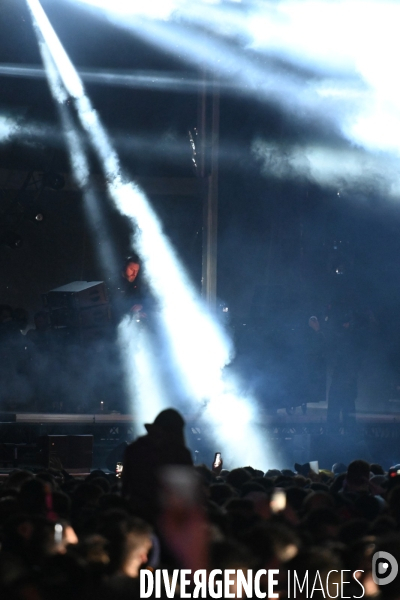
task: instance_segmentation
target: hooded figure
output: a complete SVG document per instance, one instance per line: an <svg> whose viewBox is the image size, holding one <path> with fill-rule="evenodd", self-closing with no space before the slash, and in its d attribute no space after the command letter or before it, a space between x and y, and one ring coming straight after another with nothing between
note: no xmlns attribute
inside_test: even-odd
<svg viewBox="0 0 400 600"><path fill-rule="evenodd" d="M193 465L191 454L185 445L184 434L185 422L179 412L170 408L161 412L152 424L144 424L148 434L139 438L130 444L126 449L123 464L122 480L123 494L129 498L136 515L140 516L150 522L154 522L158 514L160 487L160 472L163 467L170 465L184 465L189 466Z"/></svg>

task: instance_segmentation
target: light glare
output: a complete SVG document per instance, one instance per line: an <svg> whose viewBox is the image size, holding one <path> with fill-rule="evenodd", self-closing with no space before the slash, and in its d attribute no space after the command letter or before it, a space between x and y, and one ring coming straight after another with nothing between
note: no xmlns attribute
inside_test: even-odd
<svg viewBox="0 0 400 600"><path fill-rule="evenodd" d="M151 346L148 334L140 325L134 316L125 316L118 326L118 343L124 363L125 376L129 397L135 401L131 404L136 417L135 428L137 433L145 433L143 424L153 422L158 413L169 405L158 374L157 366L154 362L155 351Z"/></svg>
<svg viewBox="0 0 400 600"><path fill-rule="evenodd" d="M254 451L254 460L259 461L261 452L264 465L268 454L265 443L255 439L243 419L247 412L246 405L248 401L228 391L222 379L222 369L230 360L231 344L200 302L162 228L160 223L142 191L135 185L126 181L122 176L118 157L98 116L85 93L79 77L57 37L38 0L27 0L35 22L46 44L68 94L74 98L79 119L103 166L109 194L115 205L123 214L131 218L134 234L134 244L142 258L152 291L158 300L165 328L169 333L169 340L189 401L201 403L208 398L211 407L229 397L236 402L236 409L230 412L232 422L235 416L237 428L247 432L247 438L254 442L249 447L249 452ZM229 454L236 463L243 460L243 449L239 447L231 429L227 437L222 440L225 448L229 449ZM220 424L211 420L210 424L216 431Z"/></svg>
<svg viewBox="0 0 400 600"><path fill-rule="evenodd" d="M201 2L189 0L169 4L166 11L163 3L149 0L146 12L154 16L143 24L138 17L137 3L124 3L124 19L115 11L113 0L79 0L84 3L96 6L113 22L192 63L206 66L223 77L228 77L240 83L242 87L257 91L269 101L278 100L286 110L297 113L299 109L319 118L325 123L330 120L335 123L346 138L369 149L399 153L398 137L400 104L396 74L400 52L400 37L397 32L400 19L400 2L384 0L284 0L273 3L257 0L240 3L217 3L206 6ZM278 79L268 76L268 67L260 66L260 54L273 59L278 58L310 71L310 79L303 79L296 92L292 73ZM322 93L311 74L337 78L328 94ZM343 84L346 80L359 85L367 94L343 93ZM255 52L254 57L245 51ZM227 37L231 43L225 44Z"/></svg>

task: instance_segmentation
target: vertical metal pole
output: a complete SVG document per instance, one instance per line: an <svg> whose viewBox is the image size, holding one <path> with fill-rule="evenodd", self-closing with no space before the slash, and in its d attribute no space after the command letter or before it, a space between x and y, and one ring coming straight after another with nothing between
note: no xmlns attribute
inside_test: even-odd
<svg viewBox="0 0 400 600"><path fill-rule="evenodd" d="M199 170L198 174L203 180L206 176L206 156L207 134L207 73L205 69L203 69L202 76L202 84L199 91L198 106L198 123L199 145L199 157L198 166Z"/></svg>
<svg viewBox="0 0 400 600"><path fill-rule="evenodd" d="M220 97L219 84L218 80L214 76L213 87L211 118L211 127L210 144L206 146L204 159L205 169L207 168L207 161L210 166L209 171L205 170L204 174L205 184L203 199L203 254L202 277L202 294L211 311L216 311L217 289L217 249L218 227L218 164L219 142ZM206 120L207 116L206 104L207 99L204 93L203 100L203 109L202 113ZM210 154L210 159L208 162L206 154L208 146Z"/></svg>

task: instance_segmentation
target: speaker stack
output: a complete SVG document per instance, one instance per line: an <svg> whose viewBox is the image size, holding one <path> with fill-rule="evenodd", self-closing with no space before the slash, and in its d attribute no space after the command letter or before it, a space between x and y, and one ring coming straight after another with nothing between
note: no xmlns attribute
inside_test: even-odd
<svg viewBox="0 0 400 600"><path fill-rule="evenodd" d="M106 287L104 282L98 281L89 282L83 281L75 281L50 291L42 296L44 307L48 309L51 327L61 336L73 342L83 344L92 342L102 339L106 333L111 323L111 316Z"/></svg>

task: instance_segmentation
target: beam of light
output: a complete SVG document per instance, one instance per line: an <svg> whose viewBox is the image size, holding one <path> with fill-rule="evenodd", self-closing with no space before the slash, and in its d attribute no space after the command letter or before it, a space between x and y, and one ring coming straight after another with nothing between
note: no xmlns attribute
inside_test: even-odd
<svg viewBox="0 0 400 600"><path fill-rule="evenodd" d="M248 95L258 100L278 105L299 120L311 119L322 127L337 131L348 136L346 129L350 117L357 109L364 98L363 106L367 102L369 86L356 74L352 79L347 75L343 78L338 78L338 74L316 72L314 65L310 66L308 71L302 72L297 61L290 69L289 57L281 57L270 51L267 55L250 47L251 38L246 28L249 16L259 14L253 10L243 14L243 18L237 20L237 35L217 35L211 25L207 28L198 26L194 16L193 23L188 15L168 21L145 19L135 15L116 13L110 3L103 13L112 23L127 30L135 35L188 63L217 74L223 81L234 82L241 95ZM218 19L212 20L209 16L210 21L217 28ZM262 17L262 10L256 2L256 7ZM226 10L225 6L221 5L220 10Z"/></svg>
<svg viewBox="0 0 400 600"><path fill-rule="evenodd" d="M118 326L118 343L122 357L128 394L130 398L134 398L133 411L137 419L135 426L136 434L146 433L142 424L153 422L158 413L168 406L168 399L160 377L157 364L155 360L155 351L148 333L137 321L135 316L125 316Z"/></svg>
<svg viewBox="0 0 400 600"><path fill-rule="evenodd" d="M188 279L170 243L164 234L160 223L142 191L136 185L123 179L118 157L98 116L85 93L82 83L45 14L38 0L27 0L35 25L43 37L67 92L73 98L81 124L86 131L103 167L107 182L109 195L120 212L130 218L135 229L135 246L141 255L151 287L157 299L172 350L189 400L200 402L208 401L207 412L220 405L224 398L231 407L229 414L230 422L235 422L237 429L244 430L247 439L252 439L251 451L257 463L267 464L268 452L265 441L256 436L252 428L250 401L236 396L236 404L228 403L232 396L222 380L222 369L231 360L231 344L217 325L213 322ZM242 448L238 448L232 429L228 439L223 439L224 447L229 449L228 455L231 460L242 461Z"/></svg>
<svg viewBox="0 0 400 600"><path fill-rule="evenodd" d="M242 23L231 35L241 39L240 48L250 58L279 56L293 64L312 69L316 73L331 79L335 76L339 79L349 78L368 91L361 99L357 94L350 97L337 92L335 81L328 87L312 81L297 98L277 86L275 97L281 106L293 112L307 110L307 116L322 116L321 123L333 122L348 140L369 149L399 154L400 114L396 74L400 40L397 29L400 6L398 2L362 2L346 1L316 2L295 0L270 3L257 1L244 3L247 11L242 14ZM257 78L253 78L253 69L234 69L223 55L219 66L209 55L209 44L199 45L194 49L192 30L179 40L178 54L184 59L199 65L205 63L223 76L229 68L243 85L252 84L268 102L271 98L268 87ZM112 14L112 4L108 3L108 14L113 21L150 40L155 45L174 54L177 44L178 23L146 23ZM322 152L322 158L316 158L315 152L308 152L313 171L320 177L337 180L337 174L329 163L335 156ZM211 32L220 31L223 18L207 26ZM299 165L299 156L294 161L297 171L305 171L304 161ZM166 14L156 16L173 20L177 15L170 11ZM250 49L256 53L253 57L246 53Z"/></svg>
<svg viewBox="0 0 400 600"><path fill-rule="evenodd" d="M308 116L316 115L326 124L329 120L336 125L346 139L370 149L399 153L400 117L400 104L396 75L400 44L397 25L400 20L400 3L392 0L333 0L322 2L311 0L282 0L274 3L257 0L239 3L216 2L209 6L188 0L180 2L169 3L167 8L155 0L147 2L145 11L137 10L136 3L122 2L117 3L106 0L79 0L84 4L98 8L113 22L192 63L207 66L222 76L230 73L244 86L256 90L269 101L277 100L285 109L295 113L306 112ZM261 63L277 57L300 68L310 69L310 76L299 93L295 95L291 81L282 82L262 81L262 73L266 71ZM350 80L368 93L351 97L336 92L336 86L343 87L343 80ZM315 78L320 76L337 79L329 94L322 93ZM208 39L208 43L201 43L201 38ZM228 41L233 48L226 48ZM236 66L233 57L237 54Z"/></svg>
<svg viewBox="0 0 400 600"><path fill-rule="evenodd" d="M160 91L168 91L181 93L186 92L192 93L204 90L204 85L211 85L200 78L194 78L191 74L183 72L170 73L155 71L125 71L96 69L92 70L77 68L80 78L86 83L124 87L136 89L150 89ZM366 96L366 89L354 82L322 80L320 85L315 88L316 94L322 97L356 98L361 99ZM46 79L46 71L41 67L30 65L0 64L0 76L37 79ZM223 69L226 79L219 79L219 89L225 93L232 92L245 94L254 91L254 86L243 86L243 82L234 77L229 77L229 69ZM289 77L283 66L271 63L263 66L262 78L268 77L273 79L275 86L284 87ZM292 89L300 93L304 87L304 79L299 77L295 78L292 72ZM210 54L216 58L209 65L215 67L220 61L219 54L224 54L224 47L221 47L219 52ZM258 77L260 85L262 83L260 77ZM272 93L274 88L270 87ZM199 42L203 44L200 38Z"/></svg>
<svg viewBox="0 0 400 600"><path fill-rule="evenodd" d="M245 390L241 393L240 383L233 375L226 378L222 385L223 389L217 397L211 398L202 416L203 424L203 430L207 432L207 428L211 428L212 436L217 442L221 441L224 452L224 464L227 469L242 465L259 465L260 469L267 470L271 464L276 464L267 436L260 426L260 420L259 407L252 397Z"/></svg>
<svg viewBox="0 0 400 600"><path fill-rule="evenodd" d="M155 71L123 71L95 69L88 69L76 68L80 77L85 83L114 86L120 86L128 88L141 89L150 89L159 91L186 92L196 92L203 86L203 82L187 73L171 73ZM36 66L26 65L0 64L0 76L37 79L46 79L46 70ZM224 82L222 86L224 90L235 89L239 89L237 85L232 82Z"/></svg>
<svg viewBox="0 0 400 600"><path fill-rule="evenodd" d="M52 95L56 99L63 130L66 139L72 171L77 185L82 189L85 213L98 249L100 254L101 263L111 284L116 285L116 279L119 275L119 267L115 251L95 192L91 184L90 170L82 139L70 115L67 105L68 95L62 83L57 69L45 43L39 37L38 42L49 85ZM136 318L127 317L118 325L118 347L123 366L124 379L129 399L135 399L134 408L136 428L138 434L140 422L152 422L159 411L167 406L163 392L163 388L158 379L150 348L150 344L147 333L137 325Z"/></svg>
<svg viewBox="0 0 400 600"><path fill-rule="evenodd" d="M38 140L45 140L54 144L58 144L64 139L57 128L45 123L25 123L22 118L7 118L0 115L0 141L7 142L15 140L21 143L25 143L30 145L34 143ZM2 125L4 119L6 127L4 130L4 136L2 136Z"/></svg>
<svg viewBox="0 0 400 600"><path fill-rule="evenodd" d="M117 0L114 4L114 11L121 15L132 14L149 18L168 19L171 15L178 7L180 5L184 5L184 0L154 0L145 3L139 2L130 2L126 0ZM87 0L87 4L101 8L109 8L110 4L107 0Z"/></svg>
<svg viewBox="0 0 400 600"><path fill-rule="evenodd" d="M188 132L186 139L183 135L176 136L167 131L159 135L136 135L124 132L114 131L111 135L112 143L121 151L129 152L131 157L136 153L139 157L148 156L164 160L167 154L169 161L176 159L182 160L186 158L187 164L191 164L192 148ZM0 115L0 142L7 143L13 141L30 146L46 142L46 146L52 145L59 148L64 145L66 136L60 132L59 127L43 122L25 122L22 117L17 119ZM220 159L230 161L233 157L238 158L247 154L241 145L236 147L227 146L220 151ZM86 150L87 144L81 135L80 144L82 149Z"/></svg>
<svg viewBox="0 0 400 600"><path fill-rule="evenodd" d="M100 206L100 202L91 183L90 170L82 139L70 116L67 104L68 96L63 86L56 67L45 43L39 39L39 48L48 78L49 87L53 96L56 100L63 131L67 144L68 151L72 172L76 183L83 193L83 201L86 217L92 231L93 236L96 241L96 248L99 252L102 266L105 270L107 279L114 282L118 269L118 262L114 248L111 242L111 237L105 222L105 218Z"/></svg>
<svg viewBox="0 0 400 600"><path fill-rule="evenodd" d="M342 131L347 138L369 149L382 150L399 154L400 150L399 138L400 132L400 103L396 79L393 75L397 70L397 58L400 52L400 40L397 27L400 17L400 6L398 2L388 1L366 1L361 3L354 0L318 3L312 2L283 2L280 9L284 15L280 31L276 31L273 42L261 33L263 25L259 20L256 25L260 34L254 33L253 46L270 50L272 46L278 53L287 55L292 60L302 64L310 65L325 72L329 69L344 74L361 77L364 83L369 89L369 94L346 114L336 114ZM282 33L284 27L287 41L283 43L277 39Z"/></svg>
<svg viewBox="0 0 400 600"><path fill-rule="evenodd" d="M261 98L267 98L272 101L277 100L283 100L289 107L298 98L300 93L304 98L304 102L318 104L319 100L310 85L304 86L304 80L293 72L289 74L283 72L269 64L263 64L248 57L242 50L226 40L210 36L204 31L178 23L162 23L156 21L137 19L123 19L110 12L108 16L112 22L168 52L174 54L192 65L205 67L211 71L217 73L222 79L222 87L225 80L231 83L235 81L235 87L240 89L240 93L253 95L257 93Z"/></svg>
<svg viewBox="0 0 400 600"><path fill-rule="evenodd" d="M284 145L257 138L252 145L252 152L261 165L262 171L267 177L277 178L287 181L294 180L300 177L314 182L323 187L329 187L343 191L368 190L393 199L398 199L400 195L400 183L398 158L390 154L369 152L360 148L325 146L321 144L288 144Z"/></svg>
<svg viewBox="0 0 400 600"><path fill-rule="evenodd" d="M57 100L64 133L67 142L72 170L77 184L83 191L85 211L100 253L102 266L106 269L107 276L115 285L115 278L119 276L119 267L114 248L99 205L99 201L90 183L90 171L83 143L74 123L70 117L68 109L65 103L68 97L46 45L39 41L41 55L53 96ZM124 369L124 376L129 397L135 399L135 412L139 422L152 422L159 411L167 405L163 397L163 389L158 379L156 370L153 363L149 340L146 331L140 329L134 317L126 317L118 326L118 345Z"/></svg>
<svg viewBox="0 0 400 600"><path fill-rule="evenodd" d="M400 5L394 0L335 0L320 2L313 0L281 0L275 3L258 0L237 3L229 2L204 2L188 0L172 0L166 1L150 0L144 5L127 0L73 0L99 9L112 18L114 14L119 19L131 23L136 20L180 22L200 26L216 35L240 40L242 47L251 48L277 55L284 56L308 66L312 64L325 73L329 70L338 74L353 74L361 64L365 64L373 57L387 53L387 49L399 51L399 43L396 26L400 16ZM373 62L375 66L381 64L376 58ZM372 38L377 43L371 44ZM394 58L399 54L394 52Z"/></svg>

